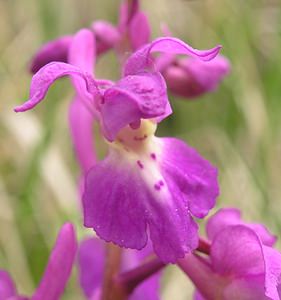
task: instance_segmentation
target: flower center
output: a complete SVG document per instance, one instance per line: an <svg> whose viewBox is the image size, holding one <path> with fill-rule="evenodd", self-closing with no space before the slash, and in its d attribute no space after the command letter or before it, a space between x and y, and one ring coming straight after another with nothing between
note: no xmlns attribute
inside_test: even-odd
<svg viewBox="0 0 281 300"><path fill-rule="evenodd" d="M127 126L120 131L117 136L116 140L112 143L114 147L125 150L127 152L132 152L140 154L140 153L148 149L152 136L153 138L157 127L156 123L150 120L141 120L140 126L136 129L131 128L131 126Z"/></svg>

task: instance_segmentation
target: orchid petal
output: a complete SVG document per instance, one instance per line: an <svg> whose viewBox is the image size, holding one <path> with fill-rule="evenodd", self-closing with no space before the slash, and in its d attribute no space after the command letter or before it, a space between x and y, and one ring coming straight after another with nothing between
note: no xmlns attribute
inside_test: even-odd
<svg viewBox="0 0 281 300"><path fill-rule="evenodd" d="M130 1L124 0L122 4L120 6L119 15L119 19L118 28L121 33L123 33L126 31L129 24L137 13L139 13L139 0L134 0Z"/></svg>
<svg viewBox="0 0 281 300"><path fill-rule="evenodd" d="M165 83L160 73L143 73L132 76L128 76L122 79L113 87L106 90L104 94L104 102L101 107L101 113L102 117L104 134L109 141L113 141L120 130L128 124L137 122L141 119L148 119L158 117L163 117L163 115L167 115L168 102Z"/></svg>
<svg viewBox="0 0 281 300"><path fill-rule="evenodd" d="M56 243L49 258L49 260L43 276L40 283L33 296L32 295L32 300L58 300L62 294L64 290L66 284L70 276L76 253L77 247L77 243L74 228L71 223L65 223L62 227L58 235Z"/></svg>
<svg viewBox="0 0 281 300"><path fill-rule="evenodd" d="M83 173L87 172L89 168L95 164L96 158L94 148L93 128L94 118L93 113L86 107L87 101L91 99L85 99L85 93L83 93L83 87L84 83L83 79L73 76L72 81L76 89L77 96L71 104L69 111L69 122L73 144L74 145L75 151ZM91 31L86 29L81 29L74 37L69 52L69 63L88 73L92 73L95 61L95 40Z"/></svg>
<svg viewBox="0 0 281 300"><path fill-rule="evenodd" d="M257 235L250 229L242 225L235 226L230 226L226 228L217 235L212 243L211 252L211 258L214 271L224 276L240 277L254 275L259 275L265 272L263 251L261 242Z"/></svg>
<svg viewBox="0 0 281 300"><path fill-rule="evenodd" d="M85 173L95 164L97 159L95 153L95 147L93 135L93 125L94 119L92 114L83 103L81 99L75 98L72 102L69 109L69 123L73 145L74 145L75 152L83 173Z"/></svg>
<svg viewBox="0 0 281 300"><path fill-rule="evenodd" d="M15 285L12 279L9 274L5 271L4 270L0 270L0 300L4 300L17 296L17 293Z"/></svg>
<svg viewBox="0 0 281 300"><path fill-rule="evenodd" d="M105 21L99 20L101 21L95 21L91 26L94 32L97 41L96 42L96 49L97 55L99 55L114 47L116 43L120 40L120 34L116 27L111 24L111 23Z"/></svg>
<svg viewBox="0 0 281 300"><path fill-rule="evenodd" d="M94 228L97 234L106 241L110 241L124 247L130 248L141 249L146 245L147 240L145 216L143 212L143 203L145 195L140 189L141 187L137 184L138 180L135 175L130 172L121 163L117 163L120 158L116 158L113 163L111 156L98 163L89 171L86 177L85 190L83 197L84 219L84 226Z"/></svg>
<svg viewBox="0 0 281 300"><path fill-rule="evenodd" d="M97 238L89 238L82 241L80 245L78 254L79 272L79 276L80 284L83 290L85 295L90 299L91 296L95 294L102 285L104 273L105 259L106 252L105 247L105 243L101 240Z"/></svg>
<svg viewBox="0 0 281 300"><path fill-rule="evenodd" d="M144 70L151 65L151 61L150 54L156 52L160 52L174 54L181 54L186 55L200 59L204 61L208 61L216 57L220 50L222 46L217 46L209 50L198 50L193 48L179 39L170 37L163 37L155 40L149 44L140 49L130 56L125 66L124 71L125 76L130 75L136 74Z"/></svg>
<svg viewBox="0 0 281 300"><path fill-rule="evenodd" d="M232 300L236 299L243 300L269 300L269 298L265 296L264 285L264 277L263 275L259 275L257 276L245 276L245 277L234 280L228 285L225 288L223 294L225 300ZM280 298L275 298L276 300Z"/></svg>
<svg viewBox="0 0 281 300"><path fill-rule="evenodd" d="M77 32L73 38L69 51L68 60L69 64L73 65L77 67L78 67L84 71L89 73L93 73L93 69L95 62L96 55L95 54L95 40L93 35L91 31L87 29L81 29L81 30Z"/></svg>
<svg viewBox="0 0 281 300"><path fill-rule="evenodd" d="M247 223L241 220L241 214L239 210L234 208L225 208L221 209L208 220L206 227L207 234L209 239L213 240L217 234L218 234L224 229L229 226L236 225L243 225L248 227L255 231L256 233L261 239L264 245L273 246L276 241L276 237L269 232L266 227L261 224Z"/></svg>
<svg viewBox="0 0 281 300"><path fill-rule="evenodd" d="M263 248L265 267L266 272L265 273L265 294L271 299L280 299L281 297L281 253L274 249L266 246L263 247Z"/></svg>
<svg viewBox="0 0 281 300"><path fill-rule="evenodd" d="M38 71L33 77L31 82L30 91L30 99L23 104L13 109L17 112L21 112L32 109L34 107L43 100L51 84L57 79L63 77L67 75L78 76L84 79L85 85L84 90L85 94L92 98L97 95L100 95L95 81L89 73L83 71L76 67L69 64L53 62L45 66Z"/></svg>
<svg viewBox="0 0 281 300"><path fill-rule="evenodd" d="M207 92L213 92L217 88L219 84L223 79L230 71L230 64L228 60L221 55L219 55L212 60L207 62L197 59L193 58L177 59L175 64L171 64L170 66L166 66L166 69L162 70L162 73L166 81L169 88L174 94L185 97L190 98L194 98L199 96ZM163 68L163 64L159 66Z"/></svg>
<svg viewBox="0 0 281 300"><path fill-rule="evenodd" d="M205 300L207 299L203 297L197 289L194 293L193 298L193 300Z"/></svg>
<svg viewBox="0 0 281 300"><path fill-rule="evenodd" d="M210 209L214 207L216 199L219 193L219 189L217 177L217 170L206 160L202 157L193 149L180 140L173 138L163 138L164 143L163 164L162 168L164 173L175 181L181 191L185 196L185 201L189 207L191 213L195 216L201 218L205 217L208 213Z"/></svg>
<svg viewBox="0 0 281 300"><path fill-rule="evenodd" d="M128 154L128 158L124 155L123 150L115 150L114 145L107 158L92 168L87 175L83 201L85 226L93 228L102 239L113 242L123 247L138 249L143 248L147 241L146 226L148 225L153 247L157 255L165 262L174 262L198 246L198 227L189 214L188 204L185 195L181 190L178 182L161 170L167 170L168 166L164 164L168 157L160 154L156 157L155 153L147 153L147 158L142 162L138 160L138 156ZM166 142L157 139L154 143L161 145Z"/></svg>
<svg viewBox="0 0 281 300"><path fill-rule="evenodd" d="M129 36L133 50L136 50L149 42L150 38L150 27L149 22L147 17L144 13L140 12L136 13L138 14L135 14L130 23L129 28Z"/></svg>
<svg viewBox="0 0 281 300"><path fill-rule="evenodd" d="M49 42L43 45L37 52L32 59L30 69L30 71L34 74L39 71L39 69L51 62L57 61L58 62L67 62L68 52L70 45L72 41L72 36L68 35L69 36L63 36L59 38Z"/></svg>

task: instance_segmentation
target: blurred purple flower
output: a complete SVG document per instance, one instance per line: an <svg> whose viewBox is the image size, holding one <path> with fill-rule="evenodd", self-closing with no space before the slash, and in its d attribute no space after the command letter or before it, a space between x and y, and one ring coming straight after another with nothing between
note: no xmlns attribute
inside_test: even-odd
<svg viewBox="0 0 281 300"><path fill-rule="evenodd" d="M182 268L189 276L197 288L195 295L195 299L200 300L208 299L213 300L218 299L233 300L270 299L275 300L280 299L281 283L281 254L269 246L276 240L263 225L243 223L240 219L239 211L230 209L222 210L208 220L207 229L208 237L212 239L210 251L210 257L206 258L195 254L188 254L185 259L180 260L179 264Z"/></svg>
<svg viewBox="0 0 281 300"><path fill-rule="evenodd" d="M174 262L188 252L196 248L198 243L197 225L191 216L203 218L214 205L218 194L217 171L193 149L176 139L155 137L156 124L172 112L168 101L165 82L160 73L154 70L151 54L155 52L187 55L208 61L218 54L220 46L204 51L196 50L176 38L160 38L138 50L128 59L124 69L124 77L116 83L95 80L89 71L88 61L80 58L91 55L90 47L84 47L91 35L88 30L81 30L75 37L70 57L73 64L51 63L41 69L32 79L30 91L30 100L15 109L17 111L24 111L32 108L44 98L50 85L57 79L66 75L71 76L78 97L75 103L84 104L98 118L104 137L109 141L110 151L106 158L92 167L87 173L83 198L84 216L84 225L94 229L101 238L127 248L142 249L147 243L147 226L156 253L165 262ZM80 124L75 118L74 110L71 118L73 135L76 149L82 166L82 159L87 159L89 144L83 141L91 140L90 128L84 131L77 130L73 124ZM92 162L86 166L85 171Z"/></svg>
<svg viewBox="0 0 281 300"><path fill-rule="evenodd" d="M215 58L207 63L194 58L180 58L168 56L162 56L155 62L158 64L159 70L165 78L168 88L176 95L188 98L195 98L205 93L214 91L218 86L219 84L230 71L230 64L228 60L220 54Z"/></svg>
<svg viewBox="0 0 281 300"><path fill-rule="evenodd" d="M106 252L106 243L97 238L88 238L81 242L78 253L79 273L80 284L87 298L93 300L100 300L100 296L104 275L104 271ZM129 300L140 300L144 299L149 300L160 300L160 279L161 273L158 272L137 286L137 287L129 297ZM122 250L121 267L121 272L128 271L136 267L149 256L152 250L149 246L140 251L127 249Z"/></svg>
<svg viewBox="0 0 281 300"><path fill-rule="evenodd" d="M53 61L67 62L68 54L68 50L72 41L72 37L71 35L67 35L51 41L43 45L33 57L30 65L30 69L31 73L35 74L40 68L49 63Z"/></svg>
<svg viewBox="0 0 281 300"><path fill-rule="evenodd" d="M277 237L271 234L268 230L263 224L253 223L247 223L241 219L241 213L239 209L233 208L225 208L220 210L209 219L206 226L207 235L210 240L213 240L217 234L225 228L232 225L242 225L246 226L255 231L261 240L264 245L271 247L276 243Z"/></svg>
<svg viewBox="0 0 281 300"><path fill-rule="evenodd" d="M20 300L28 299L35 300L58 300L63 293L66 284L70 276L76 253L77 245L75 233L72 223L65 223L62 227L58 235L56 243L52 251L44 274L37 288L32 297L25 297L18 295L15 285L9 275L4 271L0 269L0 300L5 300L9 299Z"/></svg>
<svg viewBox="0 0 281 300"><path fill-rule="evenodd" d="M90 49L96 52L96 55L100 55L111 49L115 49L119 56L123 56L124 52L131 52L136 50L140 47L149 42L150 36L150 27L146 15L140 11L138 0L130 1L126 0L120 5L119 24L116 26L106 21L100 20L94 22L91 26L91 33L96 40L95 47ZM66 35L58 38L45 44L36 52L31 61L30 71L34 74L45 65L53 61L62 62L67 62L71 63L68 59L68 55L71 43L74 37L73 35Z"/></svg>

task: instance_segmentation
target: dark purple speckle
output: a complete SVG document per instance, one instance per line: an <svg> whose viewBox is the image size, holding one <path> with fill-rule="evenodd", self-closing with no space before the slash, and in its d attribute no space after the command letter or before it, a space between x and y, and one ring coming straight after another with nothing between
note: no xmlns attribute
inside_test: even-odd
<svg viewBox="0 0 281 300"><path fill-rule="evenodd" d="M155 190L159 191L161 188L161 187L157 182L154 186Z"/></svg>
<svg viewBox="0 0 281 300"><path fill-rule="evenodd" d="M138 159L137 163L139 167L139 168L143 169L144 167L143 163L139 160Z"/></svg>

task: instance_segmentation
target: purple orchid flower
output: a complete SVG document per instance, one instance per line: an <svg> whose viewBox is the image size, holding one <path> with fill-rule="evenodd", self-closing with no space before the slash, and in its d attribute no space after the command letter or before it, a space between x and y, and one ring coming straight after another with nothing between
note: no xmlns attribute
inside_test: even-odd
<svg viewBox="0 0 281 300"><path fill-rule="evenodd" d="M197 226L192 217L204 218L214 205L218 194L217 171L193 149L174 138L155 138L156 124L172 112L168 101L165 82L161 74L153 69L151 54L157 52L187 55L208 61L218 54L220 46L204 51L196 50L176 38L159 38L135 52L128 60L124 69L124 77L116 83L94 80L89 72L70 64L60 63L51 63L42 68L32 79L30 93L30 100L15 109L17 112L31 109L44 98L50 85L57 79L70 74L80 98L79 103L85 103L95 115L101 126L104 137L109 141L109 154L105 159L92 167L87 173L83 198L84 218L84 225L94 229L99 236L107 241L111 241L122 247L140 249L146 245L148 228L155 252L165 262L174 262L188 252L196 248L198 244Z"/></svg>
<svg viewBox="0 0 281 300"><path fill-rule="evenodd" d="M197 288L195 295L195 300L213 300L218 299L231 300L242 299L240 300L269 299L275 300L280 299L281 293L281 254L276 250L271 247L276 239L263 225L245 223L240 220L240 215L238 210L230 209L225 210L221 210L208 220L207 229L208 237L212 240L209 258L203 257L196 254L188 254L184 260L180 260L179 264L183 270L187 273Z"/></svg>
<svg viewBox="0 0 281 300"><path fill-rule="evenodd" d="M34 294L30 297L19 296L13 281L7 272L0 270L0 300L14 299L15 300L58 300L63 293L66 284L70 276L76 253L77 247L77 243L74 228L71 223L65 223L62 227L58 235L56 243L49 258L49 260L43 276Z"/></svg>
<svg viewBox="0 0 281 300"><path fill-rule="evenodd" d="M81 242L78 253L79 273L80 284L87 299L94 300L100 300L102 285L103 284L105 260L106 254L106 243L97 238L88 238ZM161 272L158 272L137 286L137 287L129 297L128 300L140 300L144 299L151 300L160 300L160 280ZM122 251L121 268L122 272L128 271L139 265L139 263L147 259L152 250L151 247L147 247L141 251L126 249Z"/></svg>

